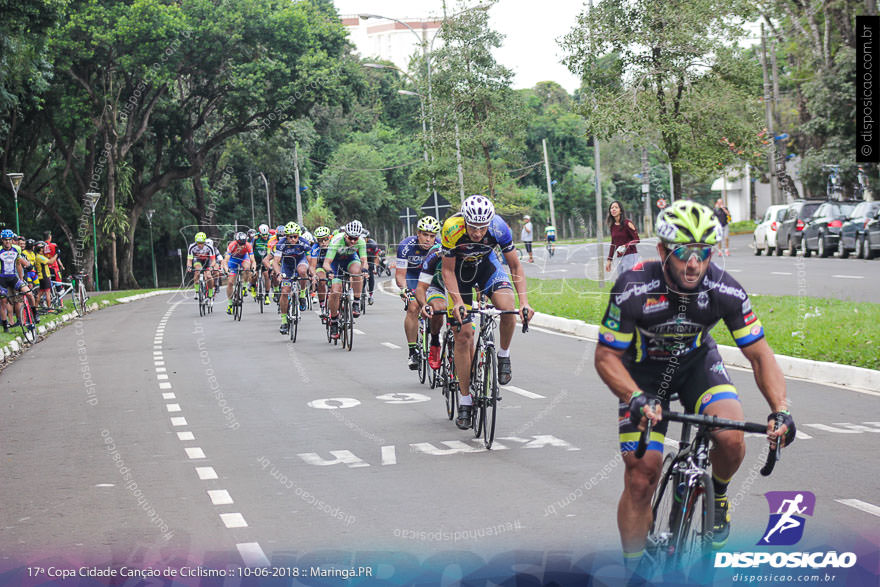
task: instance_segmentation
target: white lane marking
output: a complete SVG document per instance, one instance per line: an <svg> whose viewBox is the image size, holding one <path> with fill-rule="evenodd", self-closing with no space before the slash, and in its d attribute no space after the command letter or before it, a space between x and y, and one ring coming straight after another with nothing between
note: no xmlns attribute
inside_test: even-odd
<svg viewBox="0 0 880 587"><path fill-rule="evenodd" d="M184 449L189 459L200 459L207 458L203 451L200 447L189 447Z"/></svg>
<svg viewBox="0 0 880 587"><path fill-rule="evenodd" d="M392 349L400 349L401 347L392 343L388 342L381 342L382 345Z"/></svg>
<svg viewBox="0 0 880 587"><path fill-rule="evenodd" d="M784 275L788 276L792 275L792 272L782 272L774 271L770 273L776 275Z"/></svg>
<svg viewBox="0 0 880 587"><path fill-rule="evenodd" d="M176 404L166 404L167 411L170 412L180 412L181 410L179 404L174 403Z"/></svg>
<svg viewBox="0 0 880 587"><path fill-rule="evenodd" d="M157 367L155 368L157 373L163 373L167 371L167 368L165 367Z"/></svg>
<svg viewBox="0 0 880 587"><path fill-rule="evenodd" d="M170 418L172 426L186 426L187 422L185 417L172 417Z"/></svg>
<svg viewBox="0 0 880 587"><path fill-rule="evenodd" d="M248 525L243 517L241 513L226 513L224 514L220 514L221 519L227 528L234 528L247 527Z"/></svg>
<svg viewBox="0 0 880 587"><path fill-rule="evenodd" d="M198 476L200 480L211 480L218 479L218 476L213 467L196 467L196 471Z"/></svg>
<svg viewBox="0 0 880 587"><path fill-rule="evenodd" d="M159 385L159 389L171 389L172 387L171 383L169 382L160 382Z"/></svg>
<svg viewBox="0 0 880 587"><path fill-rule="evenodd" d="M166 392L162 394L163 400L169 400L176 399L175 393L171 392Z"/></svg>
<svg viewBox="0 0 880 587"><path fill-rule="evenodd" d="M207 492L211 500L213 505L226 505L234 503L233 500L227 490L208 490Z"/></svg>
<svg viewBox="0 0 880 587"><path fill-rule="evenodd" d="M867 513L880 517L880 507L871 504L857 499L836 499L837 502L860 510Z"/></svg>
<svg viewBox="0 0 880 587"><path fill-rule="evenodd" d="M265 567L270 566L270 562L257 542L252 542L250 543L238 543L236 546L246 566L251 567Z"/></svg>
<svg viewBox="0 0 880 587"><path fill-rule="evenodd" d="M116 484L106 483L99 483L101 484L96 484L95 487L114 487L115 485Z"/></svg>
<svg viewBox="0 0 880 587"><path fill-rule="evenodd" d="M166 363L164 361L160 360L154 360L154 366L162 366Z"/></svg>
<svg viewBox="0 0 880 587"><path fill-rule="evenodd" d="M360 330L355 328L353 331L354 333L359 335L363 335L365 334L364 332Z"/></svg>
<svg viewBox="0 0 880 587"><path fill-rule="evenodd" d="M154 356L161 356L163 354L162 351L155 351L153 352Z"/></svg>
<svg viewBox="0 0 880 587"><path fill-rule="evenodd" d="M532 392L523 389L515 386L507 385L503 385L499 388L504 391L510 391L519 395L523 396L527 398L536 399L545 399L545 396Z"/></svg>
<svg viewBox="0 0 880 587"><path fill-rule="evenodd" d="M183 432L179 432L177 433L179 440L186 441L188 441L195 440L193 432L185 431Z"/></svg>
<svg viewBox="0 0 880 587"><path fill-rule="evenodd" d="M169 377L167 374L163 373L158 373L157 375L157 379L160 380L165 380L169 378Z"/></svg>
<svg viewBox="0 0 880 587"><path fill-rule="evenodd" d="M725 271L730 272L742 272L742 270L740 269L725 269Z"/></svg>
<svg viewBox="0 0 880 587"><path fill-rule="evenodd" d="M396 449L394 445L381 446L381 453L382 465L392 465L397 464Z"/></svg>
<svg viewBox="0 0 880 587"><path fill-rule="evenodd" d="M837 278L852 279L864 279L864 276L844 275L833 275L831 276Z"/></svg>

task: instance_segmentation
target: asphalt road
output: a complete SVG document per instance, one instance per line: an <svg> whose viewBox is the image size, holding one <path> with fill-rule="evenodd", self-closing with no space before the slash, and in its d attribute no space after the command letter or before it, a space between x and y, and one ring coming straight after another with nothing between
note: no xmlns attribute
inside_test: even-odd
<svg viewBox="0 0 880 587"><path fill-rule="evenodd" d="M429 567L448 578L488 564L510 569L516 563L550 567L577 560L601 577L619 574L616 508L623 478L616 433L616 402L594 372L592 342L534 329L514 339L512 387L503 392L495 447L489 452L446 419L442 394L418 383L416 374L407 370L400 299L377 291L377 302L359 322L352 353L328 345L318 318L308 314L295 344L278 334L275 313L260 315L248 297L240 324L220 312L201 319L193 300L169 294L103 310L56 332L3 371L0 400L3 471L0 477L0 580L22 576L24 565L59 568L83 565L145 567L252 565L363 565L405 584ZM765 443L758 437L747 438L748 456L729 491L734 505L731 543L753 548L768 523L767 490L809 490L816 494L817 507L800 548L834 545L876 552L880 541L880 493L877 478L880 392L864 393L789 379L788 391L801 434L769 479L755 475ZM730 369L749 420L762 421L768 412L749 371Z"/></svg>
<svg viewBox="0 0 880 587"><path fill-rule="evenodd" d="M714 262L728 271L751 293L769 295L804 295L808 297L833 298L845 300L880 303L880 260L844 259L833 257L822 259L814 255L806 259L800 256L791 259L787 254L781 257L754 256L751 235L737 235L730 238L731 247L729 256L715 256ZM548 259L544 243L534 247L535 264L525 263L527 276L548 279L576 279L581 278L598 279L597 247L593 244L559 246L556 255ZM658 258L655 238L638 245L639 252L645 260ZM609 245L605 243L599 256L604 264Z"/></svg>

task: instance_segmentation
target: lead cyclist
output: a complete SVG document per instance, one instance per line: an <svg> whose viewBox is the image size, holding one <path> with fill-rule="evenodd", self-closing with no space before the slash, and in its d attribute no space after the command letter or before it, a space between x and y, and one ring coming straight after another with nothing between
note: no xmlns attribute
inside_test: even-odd
<svg viewBox="0 0 880 587"><path fill-rule="evenodd" d="M749 298L738 282L710 261L720 239L720 226L711 209L693 201L679 200L662 212L657 221L659 261L646 262L622 274L615 284L601 325L595 355L596 371L618 399L619 440L625 466L624 487L618 506L617 516L625 565L632 572L638 568L652 521L651 500L661 472L664 436L668 422L661 418L672 394L677 393L687 412L743 421L743 412L738 394L727 373L710 330L720 320L724 320L738 347L751 363L757 385L770 408L767 432L772 447L781 436L784 445L793 443L796 428L788 409L784 377L764 336L763 327L751 307ZM743 431L725 430L713 433L714 445L710 452L715 499L715 523L712 534L713 548L722 548L731 531L726 490L746 454ZM648 418L655 425L644 458L636 459L633 452ZM784 424L773 430L778 415ZM661 402L655 409L652 400Z"/></svg>

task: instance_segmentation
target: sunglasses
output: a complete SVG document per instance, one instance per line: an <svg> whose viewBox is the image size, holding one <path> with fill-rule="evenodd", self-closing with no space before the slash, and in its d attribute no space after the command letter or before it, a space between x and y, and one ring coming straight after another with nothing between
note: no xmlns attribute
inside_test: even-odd
<svg viewBox="0 0 880 587"><path fill-rule="evenodd" d="M707 260L711 255L714 247L712 245L696 244L691 245L680 245L670 251L677 258L682 261L688 261L692 255L696 255L698 261L702 262Z"/></svg>

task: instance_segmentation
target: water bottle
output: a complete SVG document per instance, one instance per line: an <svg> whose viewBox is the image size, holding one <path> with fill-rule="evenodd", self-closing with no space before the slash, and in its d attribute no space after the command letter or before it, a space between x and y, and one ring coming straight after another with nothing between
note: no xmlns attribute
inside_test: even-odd
<svg viewBox="0 0 880 587"><path fill-rule="evenodd" d="M675 502L682 503L684 495L686 491L686 484L684 481L680 481L676 487L674 495Z"/></svg>

